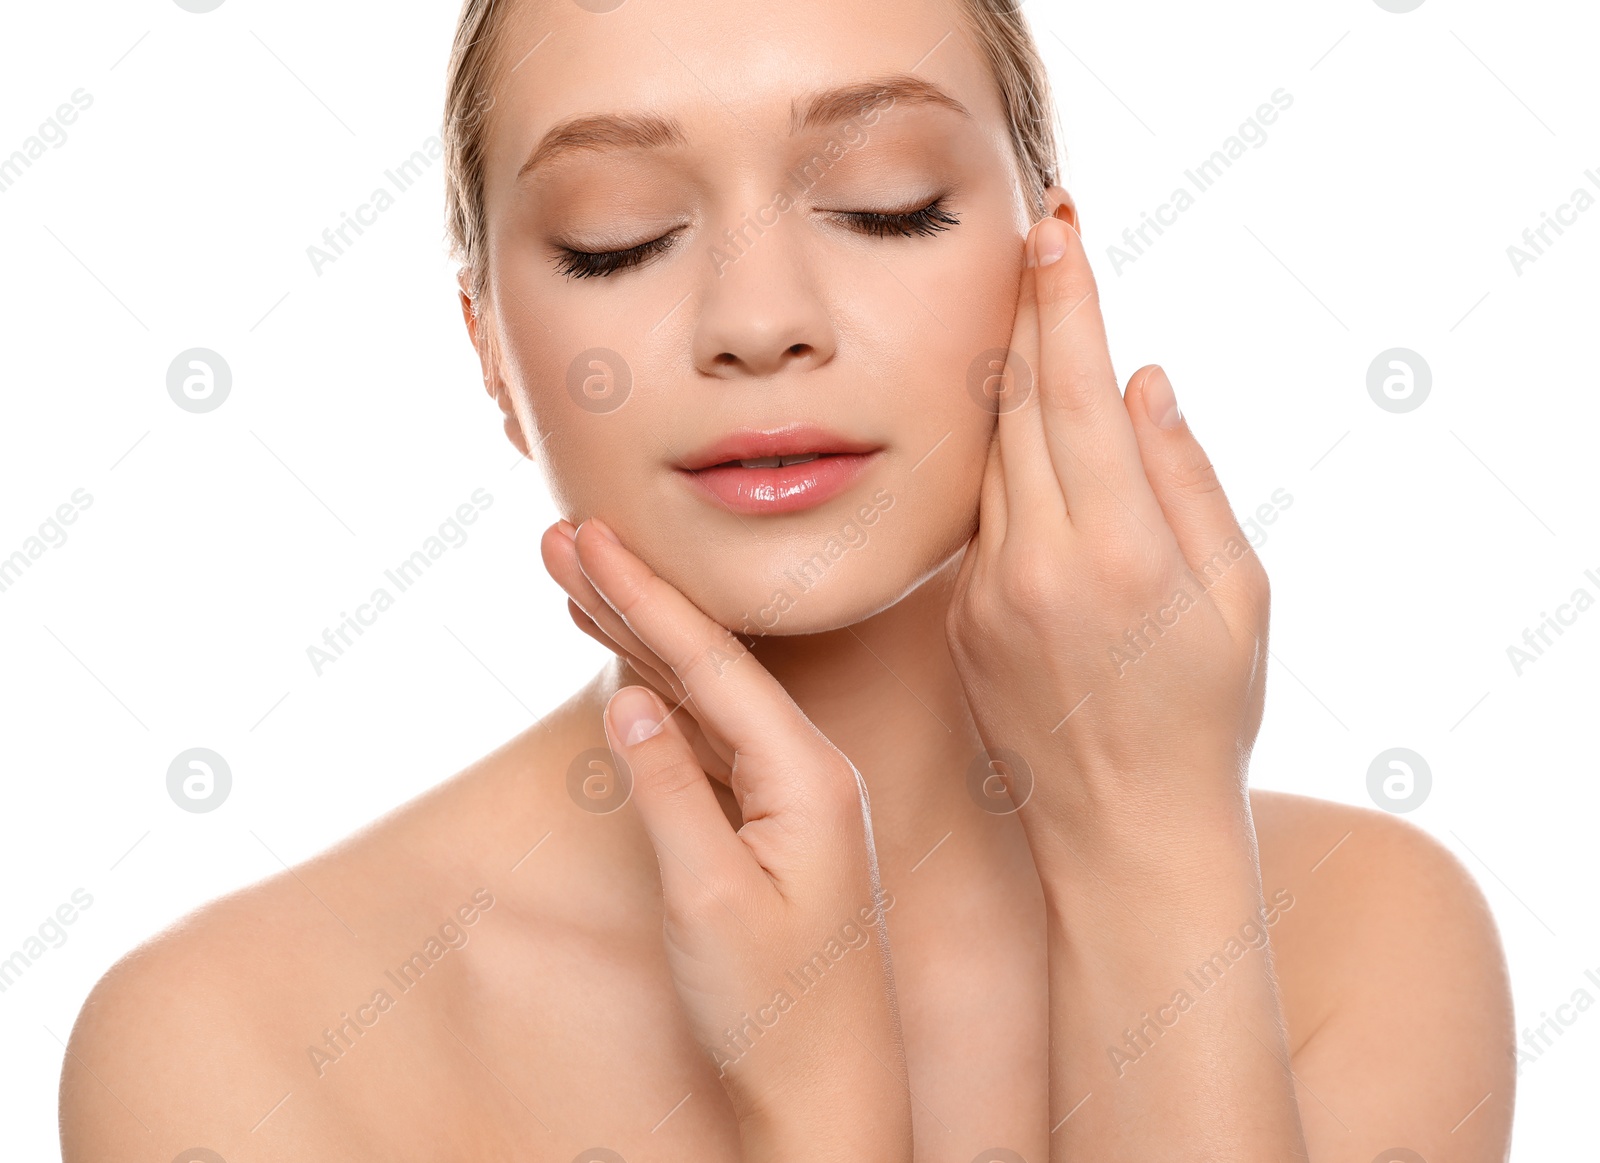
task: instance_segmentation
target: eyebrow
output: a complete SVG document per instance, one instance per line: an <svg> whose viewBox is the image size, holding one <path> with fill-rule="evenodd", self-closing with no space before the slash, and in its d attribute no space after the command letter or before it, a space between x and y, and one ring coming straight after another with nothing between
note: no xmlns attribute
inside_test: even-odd
<svg viewBox="0 0 1600 1163"><path fill-rule="evenodd" d="M942 107L970 120L972 115L965 105L935 83L914 75L902 73L827 89L790 103L790 136L860 117L879 108L903 104ZM559 123L545 134L516 175L518 181L536 168L560 156L578 152L623 149L654 149L687 144L687 138L678 120L653 114L601 114L581 116Z"/></svg>

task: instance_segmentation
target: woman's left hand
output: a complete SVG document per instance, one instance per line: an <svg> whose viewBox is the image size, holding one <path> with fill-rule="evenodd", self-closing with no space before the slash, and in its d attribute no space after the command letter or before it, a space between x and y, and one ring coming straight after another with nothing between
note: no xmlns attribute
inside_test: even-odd
<svg viewBox="0 0 1600 1163"><path fill-rule="evenodd" d="M959 569L945 627L951 651L987 755L973 764L980 803L994 811L1017 810L1045 894L1049 956L1051 1157L1192 1158L1199 1142L1209 1157L1249 1160L1306 1157L1281 1010L1268 956L1235 969L1197 1003L1185 991L1218 939L1262 915L1262 892L1245 773L1262 712L1268 605L1267 579L1157 366L1134 373L1124 399L1114 378L1093 276L1080 237L1068 224L1051 217L1030 233L1006 382L980 500L979 526ZM1160 1036L1184 1013L1181 1037Z"/></svg>
<svg viewBox="0 0 1600 1163"><path fill-rule="evenodd" d="M985 783L989 795L1008 794L1024 807L1021 818L1061 828L1166 822L1188 832L1201 812L1242 809L1246 762L1260 723L1267 652L1268 585L1265 571L1231 511L1207 456L1180 415L1167 375L1153 364L1133 374L1124 399L1113 374L1094 278L1079 235L1068 223L1051 217L1031 234L1004 389L981 495L979 526L962 562L947 619L947 638L996 778ZM1036 860L1053 861L1047 838L1030 828Z"/></svg>

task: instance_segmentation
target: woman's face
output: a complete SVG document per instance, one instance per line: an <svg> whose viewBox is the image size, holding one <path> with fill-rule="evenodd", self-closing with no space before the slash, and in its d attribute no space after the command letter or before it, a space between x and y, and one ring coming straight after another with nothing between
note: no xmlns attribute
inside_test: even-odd
<svg viewBox="0 0 1600 1163"><path fill-rule="evenodd" d="M1009 342L1028 220L1000 96L955 0L809 0L637 0L600 15L601 0L547 0L518 9L499 48L507 67L488 117L485 184L489 267L476 342L567 518L602 517L640 557L719 622L746 633L804 634L855 623L897 602L955 554L971 535L994 416L984 385ZM744 467L725 461L826 453L807 463Z"/></svg>

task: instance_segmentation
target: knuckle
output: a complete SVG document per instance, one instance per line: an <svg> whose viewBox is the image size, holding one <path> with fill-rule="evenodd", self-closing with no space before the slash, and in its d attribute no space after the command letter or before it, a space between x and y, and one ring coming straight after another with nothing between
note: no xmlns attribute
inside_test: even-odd
<svg viewBox="0 0 1600 1163"><path fill-rule="evenodd" d="M1122 512L1108 510L1104 519L1091 526L1093 551L1086 555L1085 567L1096 585L1121 591L1143 592L1167 589L1175 574L1175 553L1132 521Z"/></svg>
<svg viewBox="0 0 1600 1163"><path fill-rule="evenodd" d="M972 649L997 623L997 605L993 586L994 572L988 557L976 563L970 582L954 596L946 610L946 626L947 638L953 647L970 655Z"/></svg>
<svg viewBox="0 0 1600 1163"><path fill-rule="evenodd" d="M1211 459L1197 445L1192 455L1181 458L1172 470L1172 480L1178 488L1197 497L1205 497L1222 492L1222 487Z"/></svg>
<svg viewBox="0 0 1600 1163"><path fill-rule="evenodd" d="M1271 585L1268 573L1258 555L1252 551L1241 564L1243 568L1243 584L1246 597L1253 609L1264 616L1270 607Z"/></svg>
<svg viewBox="0 0 1600 1163"><path fill-rule="evenodd" d="M805 805L801 815L810 827L830 836L846 831L860 832L866 802L864 786L854 765L830 744L826 753L789 772L795 794L794 802Z"/></svg>
<svg viewBox="0 0 1600 1163"><path fill-rule="evenodd" d="M707 778L703 770L684 753L678 740L663 729L656 735L635 746L629 763L636 786L646 787L652 798L674 804L698 794L700 783Z"/></svg>
<svg viewBox="0 0 1600 1163"><path fill-rule="evenodd" d="M1099 423L1101 404L1100 383L1093 369L1072 365L1052 371L1050 382L1052 390L1046 396L1046 406L1074 420L1094 440L1095 426ZM1077 449L1084 447L1084 443L1075 438L1070 442L1060 434L1052 433L1052 439L1075 456L1079 455Z"/></svg>
<svg viewBox="0 0 1600 1163"><path fill-rule="evenodd" d="M704 646L697 650L693 657L680 667L674 668L685 681L694 669L702 667L707 668L713 678L721 679L730 668L740 664L751 652L731 631L719 626Z"/></svg>
<svg viewBox="0 0 1600 1163"><path fill-rule="evenodd" d="M1230 537L1214 547L1209 555L1198 560L1191 566L1191 570L1202 587L1209 590L1238 569L1244 559L1236 553L1235 538ZM1253 556L1247 553L1243 557Z"/></svg>
<svg viewBox="0 0 1600 1163"><path fill-rule="evenodd" d="M1098 306L1098 289L1092 272L1086 264L1059 262L1046 269L1046 276L1039 280L1039 299L1042 328L1047 330L1057 327L1063 318L1069 314Z"/></svg>
<svg viewBox="0 0 1600 1163"><path fill-rule="evenodd" d="M1008 553L999 586L1002 609L990 611L985 623L987 629L996 629L1005 622L1009 611L1036 611L1056 608L1062 599L1064 587L1063 572L1053 552L1034 539L1021 544Z"/></svg>
<svg viewBox="0 0 1600 1163"><path fill-rule="evenodd" d="M648 598L644 588L633 578L617 580L602 591L595 587L604 601L627 628L637 634L640 616L647 610Z"/></svg>
<svg viewBox="0 0 1600 1163"><path fill-rule="evenodd" d="M737 885L721 869L710 867L690 866L691 877L666 902L672 922L689 930L702 931L719 927L733 918L730 911L738 908Z"/></svg>
<svg viewBox="0 0 1600 1163"><path fill-rule="evenodd" d="M859 821L864 804L865 791L859 775L853 764L841 757L839 762L827 766L824 773L824 800L831 813L842 819Z"/></svg>
<svg viewBox="0 0 1600 1163"><path fill-rule="evenodd" d="M970 663L975 656L973 646L982 636L981 614L976 608L976 604L971 598L962 598L959 602L953 601L947 610L945 620L946 639L954 659L960 664Z"/></svg>

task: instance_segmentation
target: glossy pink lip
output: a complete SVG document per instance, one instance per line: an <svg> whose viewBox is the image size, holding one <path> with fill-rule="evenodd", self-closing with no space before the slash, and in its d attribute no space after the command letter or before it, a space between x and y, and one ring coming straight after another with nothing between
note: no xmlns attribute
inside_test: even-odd
<svg viewBox="0 0 1600 1163"><path fill-rule="evenodd" d="M737 431L686 457L682 471L687 478L732 511L757 515L788 513L815 507L845 491L866 469L882 446L851 440L810 425L798 425L780 430L764 431L748 429ZM747 468L731 462L777 456L794 456L816 453L814 461L772 468Z"/></svg>

